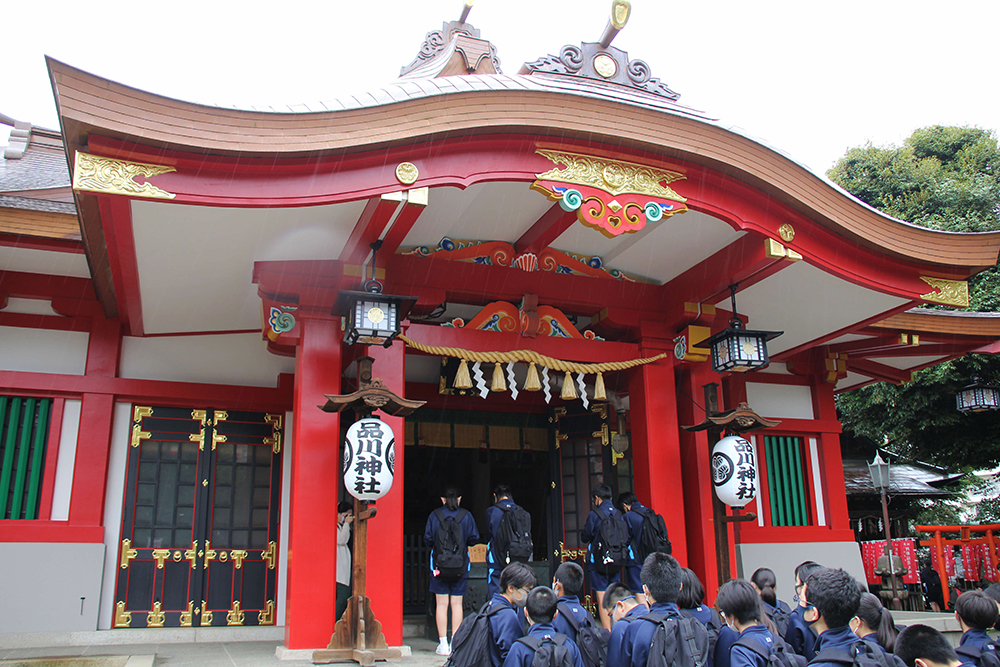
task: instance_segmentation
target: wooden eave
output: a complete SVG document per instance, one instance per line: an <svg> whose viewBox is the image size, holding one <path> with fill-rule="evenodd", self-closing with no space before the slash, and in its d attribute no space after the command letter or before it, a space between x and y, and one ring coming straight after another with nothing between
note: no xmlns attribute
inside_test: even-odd
<svg viewBox="0 0 1000 667"><path fill-rule="evenodd" d="M79 220L76 215L46 211L39 211L14 208L0 207L0 233L73 241L81 241Z"/></svg>
<svg viewBox="0 0 1000 667"><path fill-rule="evenodd" d="M985 337L993 340L1000 339L1000 316L990 313L983 313L920 309L915 309L898 314L876 323L870 325L871 328L893 330L912 333L940 334L961 337Z"/></svg>

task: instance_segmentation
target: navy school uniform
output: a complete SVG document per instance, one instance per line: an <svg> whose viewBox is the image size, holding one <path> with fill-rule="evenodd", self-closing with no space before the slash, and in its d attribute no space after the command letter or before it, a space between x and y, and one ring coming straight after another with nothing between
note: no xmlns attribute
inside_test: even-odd
<svg viewBox="0 0 1000 667"><path fill-rule="evenodd" d="M535 654L532 648L516 640L503 663L503 667L531 667ZM551 623L536 623L529 628L527 635L541 641L544 637L553 635L558 632ZM573 640L568 637L564 645L573 659L574 667L584 667L581 653Z"/></svg>
<svg viewBox="0 0 1000 667"><path fill-rule="evenodd" d="M970 629L962 635L959 645L956 651L963 664L972 667L978 667L974 657L962 652L962 647L972 647L981 650L984 645L991 642L992 640L985 630L977 629Z"/></svg>
<svg viewBox="0 0 1000 667"><path fill-rule="evenodd" d="M713 616L711 608L704 605L700 605L697 607L684 610L699 621L701 623L707 627Z"/></svg>
<svg viewBox="0 0 1000 667"><path fill-rule="evenodd" d="M440 581L437 576L430 576L430 593L457 596L466 594L468 574L470 566L467 550L464 555L465 574L458 582L451 583ZM463 514L460 523L462 533L465 538L466 545L471 546L479 541L479 533L471 513L459 507L454 510L449 510L446 506L442 505L441 509L445 517L457 517L460 513ZM440 524L437 509L429 515L425 528L424 539L426 544L432 547L429 567L432 572L436 569L434 547Z"/></svg>
<svg viewBox="0 0 1000 667"><path fill-rule="evenodd" d="M626 631L625 641L630 644L630 665L634 667L646 667L653 636L659 624L644 619L644 616L639 619L630 623ZM680 616L680 611L676 603L662 603L656 602L650 608L650 612L658 614L665 618L670 615Z"/></svg>
<svg viewBox="0 0 1000 667"><path fill-rule="evenodd" d="M827 649L836 649L849 652L852 644L859 641L859 638L846 626L830 629L819 635L815 648L817 654ZM843 667L841 663L824 661L811 661L809 667Z"/></svg>
<svg viewBox="0 0 1000 667"><path fill-rule="evenodd" d="M605 667L629 667L631 663L631 645L625 642L626 632L630 624L650 611L647 606L639 604L632 608L618 621L612 626L608 647L607 659Z"/></svg>
<svg viewBox="0 0 1000 667"><path fill-rule="evenodd" d="M734 643L730 652L730 667L766 667L768 661L749 648ZM737 640L747 637L759 643L768 653L774 642L772 634L762 625L755 625L745 629L738 635Z"/></svg>
<svg viewBox="0 0 1000 667"><path fill-rule="evenodd" d="M499 594L495 594L490 601L490 611L498 606L502 609L489 618L492 641L489 646L491 660L493 667L501 667L518 638L524 636L524 629L523 622L516 609L506 598Z"/></svg>
<svg viewBox="0 0 1000 667"><path fill-rule="evenodd" d="M568 608L570 613L573 615L578 625L582 627L588 619L593 625L595 622L589 611L584 608L579 600L578 596L563 596L558 599L558 603L566 603L559 605L559 610L552 623L556 631L566 635L570 639L576 642L577 638L576 633L570 623L564 616L564 609Z"/></svg>
<svg viewBox="0 0 1000 667"><path fill-rule="evenodd" d="M500 594L499 583L500 574L506 565L500 555L496 553L494 541L497 535L504 512L503 507L510 509L518 506L508 498L504 498L486 510L487 523L485 536L488 544L487 555L487 562L489 574L488 581L488 595Z"/></svg>
<svg viewBox="0 0 1000 667"><path fill-rule="evenodd" d="M626 565L625 574L625 583L633 593L642 593L642 587L640 576L642 563L638 561L637 557L643 529L643 516L636 511L648 509L637 501L631 507L633 508L623 515L629 528L631 550L630 557Z"/></svg>
<svg viewBox="0 0 1000 667"><path fill-rule="evenodd" d="M803 617L805 608L799 605L790 614L787 628L784 638L793 651L809 660L816 656L818 639L810 624Z"/></svg>
<svg viewBox="0 0 1000 667"><path fill-rule="evenodd" d="M731 667L731 651L735 643L741 635L727 625L724 625L720 630L713 652L713 663L714 667Z"/></svg>
<svg viewBox="0 0 1000 667"><path fill-rule="evenodd" d="M882 651L884 653L888 654L889 652L886 647L882 646L877 637L877 633L872 632L860 638L864 641L869 642L879 647Z"/></svg>
<svg viewBox="0 0 1000 667"><path fill-rule="evenodd" d="M589 577L590 589L603 592L612 581L617 581L618 577L613 577L609 580L607 576L596 570L593 551L593 543L597 536L601 520L606 516L617 510L610 499L602 502L599 508L590 510L581 535L581 540L588 543L587 558L587 573Z"/></svg>

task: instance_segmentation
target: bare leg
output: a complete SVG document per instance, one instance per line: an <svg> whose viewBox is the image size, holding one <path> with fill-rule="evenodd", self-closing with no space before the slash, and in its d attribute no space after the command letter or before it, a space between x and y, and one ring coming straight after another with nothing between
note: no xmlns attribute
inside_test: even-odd
<svg viewBox="0 0 1000 667"><path fill-rule="evenodd" d="M600 617L600 622L603 627L610 630L612 623L608 611L603 607L603 602L605 591L595 591L596 597L596 605L599 611Z"/></svg>
<svg viewBox="0 0 1000 667"><path fill-rule="evenodd" d="M448 617L448 602L449 596L446 594L435 594L436 615L436 621L439 638L447 637Z"/></svg>
<svg viewBox="0 0 1000 667"><path fill-rule="evenodd" d="M463 618L463 596L450 596L451 618L451 625L452 637L453 637L459 626Z"/></svg>

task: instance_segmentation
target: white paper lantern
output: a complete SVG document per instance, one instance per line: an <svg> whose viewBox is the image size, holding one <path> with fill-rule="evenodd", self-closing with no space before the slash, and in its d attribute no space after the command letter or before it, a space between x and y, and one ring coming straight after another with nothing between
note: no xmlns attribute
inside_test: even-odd
<svg viewBox="0 0 1000 667"><path fill-rule="evenodd" d="M757 468L754 446L743 437L729 436L721 440L713 447L711 464L713 480L716 495L725 504L732 507L742 508L755 499L756 492Z"/></svg>
<svg viewBox="0 0 1000 667"><path fill-rule="evenodd" d="M344 482L349 494L362 501L374 501L383 496L391 489L394 473L394 433L388 425L376 418L366 418L355 422L348 429L343 451Z"/></svg>

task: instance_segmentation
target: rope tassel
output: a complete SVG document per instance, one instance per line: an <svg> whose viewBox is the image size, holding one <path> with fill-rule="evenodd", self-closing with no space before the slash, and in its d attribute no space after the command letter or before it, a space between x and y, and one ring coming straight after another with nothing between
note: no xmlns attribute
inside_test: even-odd
<svg viewBox="0 0 1000 667"><path fill-rule="evenodd" d="M526 379L524 385L524 391L538 391L542 388L537 368L535 363L531 362L529 365Z"/></svg>
<svg viewBox="0 0 1000 667"><path fill-rule="evenodd" d="M598 372L596 376L594 392L594 400L602 401L607 399L605 384L602 372Z"/></svg>
<svg viewBox="0 0 1000 667"><path fill-rule="evenodd" d="M454 387L457 389L471 389L472 383L466 359L462 359L456 374L454 382Z"/></svg>
<svg viewBox="0 0 1000 667"><path fill-rule="evenodd" d="M507 391L507 388L500 362L496 362L495 365L492 377L491 392L502 392Z"/></svg>
<svg viewBox="0 0 1000 667"><path fill-rule="evenodd" d="M579 397L578 396L570 371L566 371L562 388L560 398L564 400L573 400Z"/></svg>

